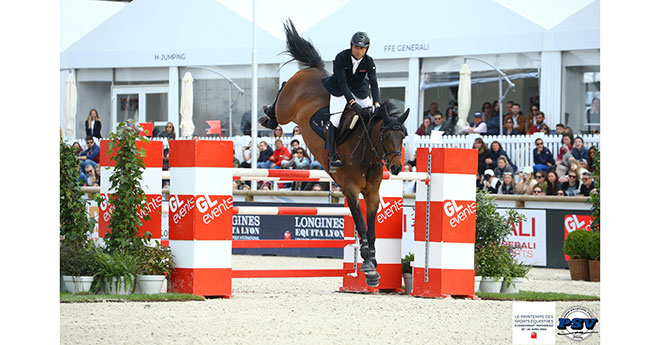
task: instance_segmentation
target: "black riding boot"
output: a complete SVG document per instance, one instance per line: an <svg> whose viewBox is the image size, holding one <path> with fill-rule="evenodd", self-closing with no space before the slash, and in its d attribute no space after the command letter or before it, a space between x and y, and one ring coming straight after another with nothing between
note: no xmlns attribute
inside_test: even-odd
<svg viewBox="0 0 660 345"><path fill-rule="evenodd" d="M268 106L269 107L264 108L264 112L268 117L262 117L258 119L259 122L263 127L271 129L275 129L278 124L276 118L275 110L275 106L279 97L280 93L286 82L283 82L281 87L276 96L275 100L272 105Z"/></svg>
<svg viewBox="0 0 660 345"><path fill-rule="evenodd" d="M326 147L329 151L329 160L330 166L338 168L344 166L339 155L335 153L335 143L336 127L332 123L328 123L328 128L326 142Z"/></svg>

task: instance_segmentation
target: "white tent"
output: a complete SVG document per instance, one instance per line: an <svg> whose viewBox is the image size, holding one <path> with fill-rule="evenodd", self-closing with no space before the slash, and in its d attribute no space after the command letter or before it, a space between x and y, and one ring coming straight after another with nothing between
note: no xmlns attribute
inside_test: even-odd
<svg viewBox="0 0 660 345"><path fill-rule="evenodd" d="M214 65L247 65L251 64L252 44L252 23L248 20L214 0L192 0L188 1L166 0L135 0L77 41L61 53L61 68L109 68ZM277 55L284 49L284 42L261 29L257 29L257 39L259 63L278 63L284 59Z"/></svg>

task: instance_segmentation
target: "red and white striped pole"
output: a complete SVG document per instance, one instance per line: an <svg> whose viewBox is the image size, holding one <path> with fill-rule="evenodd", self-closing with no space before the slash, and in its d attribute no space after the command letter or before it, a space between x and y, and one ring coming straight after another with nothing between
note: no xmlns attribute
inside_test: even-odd
<svg viewBox="0 0 660 345"><path fill-rule="evenodd" d="M436 297L459 296L474 297L474 251L476 216L476 195L477 151L472 149L434 148L419 148L417 152L417 172L430 171L430 182L428 186L423 182L417 182L415 209L415 229L413 281L412 295L423 297Z"/></svg>
<svg viewBox="0 0 660 345"><path fill-rule="evenodd" d="M174 292L187 293L204 296L231 296L232 215L233 211L232 182L233 161L232 150L234 144L230 141L208 140L172 140L170 144L170 165L171 177L169 207L169 232L170 246L175 257L175 268L172 274L172 288Z"/></svg>
<svg viewBox="0 0 660 345"><path fill-rule="evenodd" d="M366 284L366 278L364 273L360 271L363 260L358 250L352 247L344 247L344 269L354 269L357 261L357 277L350 275L344 277L341 291L362 292L389 291L402 292L402 274L401 251L403 215L403 180L382 180L379 191L380 203L375 222L376 241L375 246L377 266L377 270L381 277L378 287L371 287ZM344 216L344 239L355 241L355 224L351 216ZM360 194L360 207L364 217L366 214L366 203Z"/></svg>
<svg viewBox="0 0 660 345"><path fill-rule="evenodd" d="M136 143L138 150L144 149L146 152L146 156L142 158L145 164L145 169L141 177L140 182L141 187L146 194L148 213L150 220L144 220L145 213L141 211L137 214L142 218L143 223L137 234L142 235L148 231L152 234L152 241L161 240L161 226L162 224L160 212L162 208L162 141L153 141L143 142L138 140ZM113 175L116 162L111 159L115 154L108 155L110 140L101 140L99 161L101 166L100 194L104 201L99 206L99 237L102 239L109 230L109 224L113 211L108 201L114 191L110 189L110 177Z"/></svg>

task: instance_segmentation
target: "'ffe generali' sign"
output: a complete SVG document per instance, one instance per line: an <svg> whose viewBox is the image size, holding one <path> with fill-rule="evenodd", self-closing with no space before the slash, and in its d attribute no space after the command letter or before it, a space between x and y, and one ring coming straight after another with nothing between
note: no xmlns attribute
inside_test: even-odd
<svg viewBox="0 0 660 345"><path fill-rule="evenodd" d="M511 234L502 242L512 247L519 260L528 265L541 266L546 266L546 212L543 210L536 210L516 209L517 212L527 217L526 220L517 224L512 224ZM496 211L505 216L507 209L499 209Z"/></svg>

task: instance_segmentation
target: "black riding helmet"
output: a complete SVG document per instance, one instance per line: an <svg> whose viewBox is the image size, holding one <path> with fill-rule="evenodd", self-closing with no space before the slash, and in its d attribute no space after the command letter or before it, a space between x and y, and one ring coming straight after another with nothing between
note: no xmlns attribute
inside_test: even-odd
<svg viewBox="0 0 660 345"><path fill-rule="evenodd" d="M355 45L361 47L366 47L368 48L370 44L370 40L368 36L365 32L357 32L352 36L351 43L353 45Z"/></svg>

